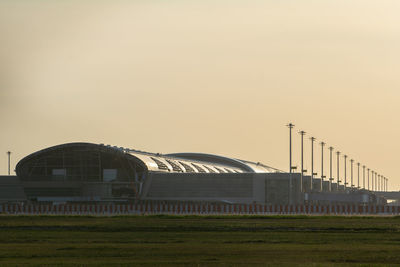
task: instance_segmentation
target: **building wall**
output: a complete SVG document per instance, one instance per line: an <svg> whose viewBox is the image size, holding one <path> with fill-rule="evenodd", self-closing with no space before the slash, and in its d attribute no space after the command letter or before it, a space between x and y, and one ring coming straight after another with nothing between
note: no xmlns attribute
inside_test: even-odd
<svg viewBox="0 0 400 267"><path fill-rule="evenodd" d="M301 203L302 199L299 190L299 179L298 175L293 174L292 181L292 190L289 190L289 174L285 173L253 173L231 174L212 174L208 173L204 174L193 174L185 173L181 174L173 173L150 173L144 186L144 190L141 199L148 200L166 200L189 201L196 201L200 200L209 201L217 201L235 203L261 203L278 204Z"/></svg>
<svg viewBox="0 0 400 267"><path fill-rule="evenodd" d="M0 176L0 202L12 202L25 201L26 197L23 186L22 186L18 177L16 176Z"/></svg>

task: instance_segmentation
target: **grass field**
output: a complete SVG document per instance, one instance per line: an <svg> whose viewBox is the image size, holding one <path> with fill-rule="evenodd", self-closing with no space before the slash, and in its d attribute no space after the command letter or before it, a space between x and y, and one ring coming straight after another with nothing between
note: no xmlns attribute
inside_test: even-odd
<svg viewBox="0 0 400 267"><path fill-rule="evenodd" d="M368 217L270 216L137 216L105 217L61 216L0 216L0 265L46 265L50 266L59 265L63 266L88 265L127 265L167 265L224 266L237 265L243 266L256 265L274 265L289 266L298 265L331 266L335 265L344 266L394 266L400 264L400 217Z"/></svg>

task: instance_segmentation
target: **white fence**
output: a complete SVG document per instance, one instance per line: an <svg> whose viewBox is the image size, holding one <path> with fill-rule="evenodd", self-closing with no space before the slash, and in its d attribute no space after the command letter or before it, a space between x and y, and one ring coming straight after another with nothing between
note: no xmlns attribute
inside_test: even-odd
<svg viewBox="0 0 400 267"><path fill-rule="evenodd" d="M52 205L40 205L0 204L0 214L31 215L94 215L98 216L117 215L159 214L186 215L192 214L196 215L232 215L236 214L251 215L269 215L284 214L299 215L303 214L326 215L400 215L400 207L394 206L371 206L349 205L272 205L250 204L218 204L196 203L141 203L137 204L74 204Z"/></svg>

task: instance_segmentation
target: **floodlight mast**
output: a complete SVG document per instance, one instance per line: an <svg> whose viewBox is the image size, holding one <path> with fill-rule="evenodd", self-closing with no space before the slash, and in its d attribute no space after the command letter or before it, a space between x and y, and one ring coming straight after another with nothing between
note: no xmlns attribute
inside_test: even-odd
<svg viewBox="0 0 400 267"><path fill-rule="evenodd" d="M340 159L339 161L340 153L342 152L338 151L336 152L337 156L337 182L338 188L339 190L340 178Z"/></svg>
<svg viewBox="0 0 400 267"><path fill-rule="evenodd" d="M358 176L357 189L360 189L360 162L357 163L358 169Z"/></svg>
<svg viewBox="0 0 400 267"><path fill-rule="evenodd" d="M353 166L354 160L352 159L350 160L351 164L351 188L355 187L354 186L353 181Z"/></svg>
<svg viewBox="0 0 400 267"><path fill-rule="evenodd" d="M310 138L311 142L311 179L310 190L311 192L313 188L314 174L314 148L313 150L314 146L314 141L317 139L314 137L312 137ZM322 185L322 180L321 183Z"/></svg>
<svg viewBox="0 0 400 267"><path fill-rule="evenodd" d="M324 178L324 150L325 142L320 142L321 148L321 185L322 183L322 182Z"/></svg>
<svg viewBox="0 0 400 267"><path fill-rule="evenodd" d="M301 187L301 192L303 192L302 184L303 184L304 167L303 150L303 145L304 135L307 133L304 131L299 131L299 133L301 136L301 177L300 181Z"/></svg>
<svg viewBox="0 0 400 267"><path fill-rule="evenodd" d="M383 175L382 179L383 177L383 182L382 180L383 184L383 191L386 192L386 179Z"/></svg>
<svg viewBox="0 0 400 267"><path fill-rule="evenodd" d="M347 157L349 156L345 155L344 156L344 189L346 189L348 183L347 182Z"/></svg>
<svg viewBox="0 0 400 267"><path fill-rule="evenodd" d="M291 191L292 193L292 129L293 129L295 125L291 123L288 123L287 126L289 129L289 195L288 193L289 199L289 204L292 204ZM300 186L300 190L302 186L302 184L301 183Z"/></svg>
<svg viewBox="0 0 400 267"><path fill-rule="evenodd" d="M368 176L367 177L367 182L368 180L367 186L369 192L370 190L370 180L369 173L370 175L370 170L368 167L367 172Z"/></svg>
<svg viewBox="0 0 400 267"><path fill-rule="evenodd" d="M335 149L331 146L329 147L330 153L330 171L329 186L329 191L332 191L332 183L333 179L332 174L332 157L333 149Z"/></svg>
<svg viewBox="0 0 400 267"><path fill-rule="evenodd" d="M387 178L385 176L385 192L389 191L387 189Z"/></svg>
<svg viewBox="0 0 400 267"><path fill-rule="evenodd" d="M386 179L383 175L383 189L386 193Z"/></svg>
<svg viewBox="0 0 400 267"><path fill-rule="evenodd" d="M381 183L380 174L378 174L378 184L377 188L378 186L377 190L380 191L381 191Z"/></svg>
<svg viewBox="0 0 400 267"><path fill-rule="evenodd" d="M379 191L382 191L382 179L380 174L378 174L379 189Z"/></svg>
<svg viewBox="0 0 400 267"><path fill-rule="evenodd" d="M384 180L383 181L384 186L385 190L386 193L387 191L387 181L386 177L383 177Z"/></svg>
<svg viewBox="0 0 400 267"><path fill-rule="evenodd" d="M370 191L375 191L374 182L374 172L375 171L371 170L371 188L372 190Z"/></svg>
<svg viewBox="0 0 400 267"><path fill-rule="evenodd" d="M366 167L367 166L363 165L363 188L366 189L365 184L365 173Z"/></svg>
<svg viewBox="0 0 400 267"><path fill-rule="evenodd" d="M7 151L8 159L8 174L10 177L10 157L12 152L11 151Z"/></svg>

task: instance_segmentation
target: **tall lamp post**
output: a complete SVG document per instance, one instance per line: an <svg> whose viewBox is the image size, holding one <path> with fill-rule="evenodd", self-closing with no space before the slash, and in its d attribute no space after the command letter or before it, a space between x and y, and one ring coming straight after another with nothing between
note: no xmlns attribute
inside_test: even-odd
<svg viewBox="0 0 400 267"><path fill-rule="evenodd" d="M345 155L344 156L344 188L346 189L348 183L347 182L347 157L349 156Z"/></svg>
<svg viewBox="0 0 400 267"><path fill-rule="evenodd" d="M324 174L324 148L325 144L324 142L320 142L321 148L321 192L323 189L323 182L325 177Z"/></svg>
<svg viewBox="0 0 400 267"><path fill-rule="evenodd" d="M351 164L351 188L355 187L354 186L353 181L353 166L354 160L352 159L350 160Z"/></svg>
<svg viewBox="0 0 400 267"><path fill-rule="evenodd" d="M304 131L300 131L299 133L301 136L301 176L300 183L302 186L303 182L304 168L304 161L303 157L304 159L303 147L304 135L307 133ZM301 187L301 192L303 192L303 188Z"/></svg>
<svg viewBox="0 0 400 267"><path fill-rule="evenodd" d="M372 190L370 191L374 191L375 190L374 185L374 172L375 171L371 170L371 186Z"/></svg>
<svg viewBox="0 0 400 267"><path fill-rule="evenodd" d="M311 181L310 190L311 192L313 188L314 176L314 160L313 162L314 156L314 141L317 139L314 137L310 137L311 143ZM322 181L321 182L322 184Z"/></svg>
<svg viewBox="0 0 400 267"><path fill-rule="evenodd" d="M377 191L381 191L381 183L380 174L376 175L378 176L378 186Z"/></svg>
<svg viewBox="0 0 400 267"><path fill-rule="evenodd" d="M357 163L358 169L358 176L357 189L360 189L360 163L359 162Z"/></svg>
<svg viewBox="0 0 400 267"><path fill-rule="evenodd" d="M365 182L365 173L366 167L367 166L363 165L363 188L366 189Z"/></svg>
<svg viewBox="0 0 400 267"><path fill-rule="evenodd" d="M386 179L383 175L383 189L386 193L386 186L385 183Z"/></svg>
<svg viewBox="0 0 400 267"><path fill-rule="evenodd" d="M340 165L339 167L340 162L339 159L340 155L340 151L338 151L336 152L337 156L337 182L338 188L339 190L340 178Z"/></svg>
<svg viewBox="0 0 400 267"><path fill-rule="evenodd" d="M368 184L367 182L368 190L369 192L370 190L370 178L369 180L370 176L369 178L370 170L368 167L367 172L367 180Z"/></svg>
<svg viewBox="0 0 400 267"><path fill-rule="evenodd" d="M385 177L383 176L381 177L382 181L382 191L386 192L385 191Z"/></svg>
<svg viewBox="0 0 400 267"><path fill-rule="evenodd" d="M292 129L293 129L295 125L291 123L290 122L287 126L289 129L289 195L288 193L289 199L289 204L292 204L291 194L292 190ZM300 182L300 189L302 188L302 184Z"/></svg>
<svg viewBox="0 0 400 267"><path fill-rule="evenodd" d="M329 186L329 191L332 191L332 183L333 179L332 170L332 157L333 149L335 149L331 146L329 147L330 153L330 171Z"/></svg>

